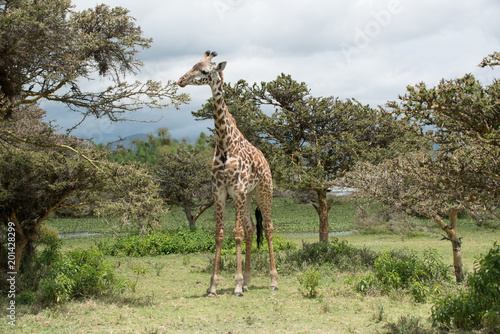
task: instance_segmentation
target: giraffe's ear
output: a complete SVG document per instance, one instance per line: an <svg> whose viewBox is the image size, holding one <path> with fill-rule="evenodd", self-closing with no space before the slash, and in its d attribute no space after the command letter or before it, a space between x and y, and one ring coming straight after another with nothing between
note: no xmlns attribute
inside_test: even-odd
<svg viewBox="0 0 500 334"><path fill-rule="evenodd" d="M224 61L219 63L218 63L216 68L215 71L218 72L222 72L224 70L227 63L228 62Z"/></svg>

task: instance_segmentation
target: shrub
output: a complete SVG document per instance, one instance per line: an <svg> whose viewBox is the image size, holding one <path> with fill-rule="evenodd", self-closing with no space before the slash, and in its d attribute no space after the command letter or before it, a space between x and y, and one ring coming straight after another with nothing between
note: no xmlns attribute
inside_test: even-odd
<svg viewBox="0 0 500 334"><path fill-rule="evenodd" d="M37 235L36 239L38 239L36 241L43 244L52 244L54 239L59 239L59 235L58 230L54 227L44 224L43 223L40 227L39 232Z"/></svg>
<svg viewBox="0 0 500 334"><path fill-rule="evenodd" d="M17 295L16 296L16 303L18 303L24 305L32 304L36 299L36 295L35 293L31 291L26 290L24 291L23 291Z"/></svg>
<svg viewBox="0 0 500 334"><path fill-rule="evenodd" d="M310 298L315 298L319 292L318 288L320 280L320 273L316 270L309 270L301 274L297 275L297 278L300 284L299 289L304 296Z"/></svg>
<svg viewBox="0 0 500 334"><path fill-rule="evenodd" d="M414 299L417 303L425 303L428 296L429 296L430 292L430 288L415 279L409 284L409 289Z"/></svg>
<svg viewBox="0 0 500 334"><path fill-rule="evenodd" d="M149 256L172 254L181 254L213 251L215 247L214 237L202 230L197 230L191 231L186 229L173 232L155 232L145 235L132 235L124 237L119 237L113 240L109 240L98 243L97 247L107 255L117 256L121 255L132 256Z"/></svg>
<svg viewBox="0 0 500 334"><path fill-rule="evenodd" d="M167 232L155 232L145 235L132 235L98 243L98 247L104 254L115 256L123 255L128 256L150 256L172 254L183 254L209 252L215 252L215 243L213 234L200 229L194 230L182 229L177 231ZM296 245L280 236L276 235L273 239L274 251L294 249ZM228 252L235 253L235 246L233 238L226 236L223 245L224 254ZM252 248L252 252L257 252L257 247L255 239ZM260 251L267 251L267 244ZM241 251L245 251L244 244Z"/></svg>
<svg viewBox="0 0 500 334"><path fill-rule="evenodd" d="M41 301L47 303L56 303L63 302L76 297L89 296L95 296L124 291L127 285L125 280L117 278L115 274L115 270L112 264L104 259L104 255L100 251L91 249L75 249L56 256L52 253L50 263L46 269L46 272L40 283L38 288ZM43 251L40 257L46 261L49 257L45 251L52 251L49 249Z"/></svg>
<svg viewBox="0 0 500 334"><path fill-rule="evenodd" d="M442 263L441 259L435 250L426 250L424 254L424 260L420 260L415 253L390 253L386 251L376 259L374 265L375 275L380 282L387 288L407 288L412 284L430 284L435 282L448 281L449 277L447 267Z"/></svg>
<svg viewBox="0 0 500 334"><path fill-rule="evenodd" d="M486 256L478 261L476 261L477 267L469 278L467 287L463 287L457 292L446 295L436 301L432 309L432 317L434 324L439 324L447 326L453 325L468 330L480 328L484 328L487 332L496 333L500 328L500 247L496 242Z"/></svg>
<svg viewBox="0 0 500 334"><path fill-rule="evenodd" d="M330 243L311 243L313 244L303 243L303 248L294 252L290 252L287 257L287 260L295 262L299 266L306 264L322 265L328 263L333 264L342 269L346 269L355 270L359 267L369 267L372 265L375 258L375 253L367 249L358 249L348 244L348 241L340 241L335 237Z"/></svg>
<svg viewBox="0 0 500 334"><path fill-rule="evenodd" d="M438 292L440 285L443 281L450 281L448 270L435 250L426 250L424 254L424 259L419 259L415 253L398 253L385 251L375 259L373 267L374 273L348 280L356 291L366 293L376 287L380 288L383 292L387 293L392 290L399 289L407 289L411 294L416 302L424 303L432 292Z"/></svg>
<svg viewBox="0 0 500 334"><path fill-rule="evenodd" d="M351 284L354 288L356 291L361 293L366 294L370 291L371 291L373 285L377 283L377 282L376 278L371 274L367 274L369 275L365 275L359 276L355 278L348 278L346 279L346 283Z"/></svg>

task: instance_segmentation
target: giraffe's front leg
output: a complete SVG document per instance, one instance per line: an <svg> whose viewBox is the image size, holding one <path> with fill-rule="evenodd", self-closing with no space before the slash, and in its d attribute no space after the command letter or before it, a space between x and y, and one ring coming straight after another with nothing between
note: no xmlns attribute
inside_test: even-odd
<svg viewBox="0 0 500 334"><path fill-rule="evenodd" d="M236 259L237 269L235 277L235 288L234 292L235 296L239 297L243 297L243 286L244 280L242 270L242 246L244 231L242 226L242 222L244 213L245 204L244 199L238 198L235 199L236 219L235 226L233 232L236 248Z"/></svg>
<svg viewBox="0 0 500 334"><path fill-rule="evenodd" d="M220 194L215 191L214 201L215 199L216 221L216 226L215 237L216 247L215 258L214 271L211 280L210 286L207 292L207 296L216 296L216 291L219 280L220 263L222 246L224 238L224 227L225 205L226 198L224 193Z"/></svg>
<svg viewBox="0 0 500 334"><path fill-rule="evenodd" d="M245 262L244 282L243 283L243 292L248 291L248 287L250 283L251 277L251 258L253 239L253 233L249 233L247 232L245 236L246 247Z"/></svg>
<svg viewBox="0 0 500 334"><path fill-rule="evenodd" d="M220 262L221 256L222 245L224 237L224 231L223 227L221 228L217 228L216 231L215 242L216 240L216 247L215 262L213 275L211 277L210 286L207 292L207 296L216 296L216 292L217 286L219 282Z"/></svg>
<svg viewBox="0 0 500 334"><path fill-rule="evenodd" d="M243 297L243 280L244 282L242 271L242 252L243 230L240 224L237 223L233 231L234 238L236 247L236 254L237 260L236 258L237 269L235 277L235 288L234 292L235 296L239 297Z"/></svg>

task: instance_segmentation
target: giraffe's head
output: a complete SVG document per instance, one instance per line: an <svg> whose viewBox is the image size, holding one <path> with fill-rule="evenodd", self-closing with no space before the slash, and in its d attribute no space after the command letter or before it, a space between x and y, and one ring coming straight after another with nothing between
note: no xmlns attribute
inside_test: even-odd
<svg viewBox="0 0 500 334"><path fill-rule="evenodd" d="M198 63L193 66L193 68L180 78L177 82L179 86L184 87L187 85L210 85L211 83L216 81L218 76L222 79L222 72L226 66L226 62L214 63L210 61L216 56L217 56L217 52L206 51L201 59Z"/></svg>

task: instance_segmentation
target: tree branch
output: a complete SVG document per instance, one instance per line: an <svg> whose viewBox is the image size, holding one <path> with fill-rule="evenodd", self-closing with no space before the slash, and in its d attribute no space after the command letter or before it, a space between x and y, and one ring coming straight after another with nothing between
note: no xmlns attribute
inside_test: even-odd
<svg viewBox="0 0 500 334"><path fill-rule="evenodd" d="M80 156L86 160L94 167L97 169L99 168L91 159L72 147L68 145L60 144L53 144L49 145L38 143L32 142L27 139L23 138L20 137L10 131L6 130L2 130L0 133L5 134L11 137L17 141L36 146L46 148L52 148L56 147L66 149L71 151Z"/></svg>

